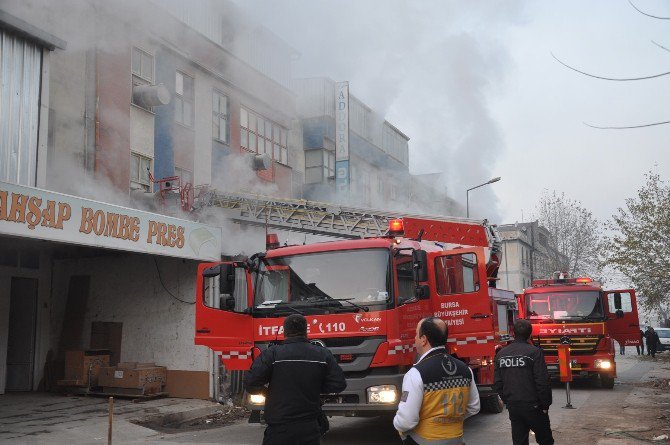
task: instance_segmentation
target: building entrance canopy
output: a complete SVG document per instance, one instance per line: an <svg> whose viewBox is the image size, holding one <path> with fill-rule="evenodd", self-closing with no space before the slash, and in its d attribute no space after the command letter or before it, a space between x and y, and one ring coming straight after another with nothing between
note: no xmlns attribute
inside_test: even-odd
<svg viewBox="0 0 670 445"><path fill-rule="evenodd" d="M30 187L0 182L0 234L40 239L104 248L200 260L220 261L221 257L222 229L191 221L133 209Z"/></svg>

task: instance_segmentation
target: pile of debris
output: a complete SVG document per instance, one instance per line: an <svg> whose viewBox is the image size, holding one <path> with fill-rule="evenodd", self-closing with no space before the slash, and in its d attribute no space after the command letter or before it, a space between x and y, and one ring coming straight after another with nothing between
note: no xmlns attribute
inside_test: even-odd
<svg viewBox="0 0 670 445"><path fill-rule="evenodd" d="M162 415L150 416L142 419L134 420L132 422L143 427L152 429L159 432L171 434L188 431L194 431L225 426L248 418L251 412L244 407L233 405L223 405L214 409L210 408L194 410L189 412L184 412Z"/></svg>
<svg viewBox="0 0 670 445"><path fill-rule="evenodd" d="M225 406L209 415L204 417L194 419L187 423L187 427L195 429L200 429L214 427L218 427L228 425L240 420L248 418L250 414L249 410L243 407L237 406Z"/></svg>
<svg viewBox="0 0 670 445"><path fill-rule="evenodd" d="M649 381L636 383L636 386L650 388L659 389L663 390L670 391L670 378L651 378Z"/></svg>

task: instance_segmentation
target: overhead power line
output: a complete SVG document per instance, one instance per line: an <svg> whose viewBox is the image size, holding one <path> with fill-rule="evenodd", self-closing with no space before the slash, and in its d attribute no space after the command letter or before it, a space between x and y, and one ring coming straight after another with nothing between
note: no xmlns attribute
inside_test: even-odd
<svg viewBox="0 0 670 445"><path fill-rule="evenodd" d="M631 129L642 128L661 125L670 124L670 121L663 121L665 122L660 122L645 124L630 126L598 126L594 125L584 122L586 126L597 129L609 129L616 130Z"/></svg>
<svg viewBox="0 0 670 445"><path fill-rule="evenodd" d="M629 2L633 8L639 12L640 13L646 16L657 19L666 20L670 20L670 17L666 17L656 16L649 14L641 10L630 0L629 1Z"/></svg>
<svg viewBox="0 0 670 445"><path fill-rule="evenodd" d="M573 67L567 64L559 59L551 52L552 57L558 62L569 69L579 73L590 77L599 79L603 80L618 81L631 81L644 80L656 78L668 75L670 74L670 72L661 73L653 75L641 77L633 78L612 78L601 76L594 75L580 70Z"/></svg>
<svg viewBox="0 0 670 445"><path fill-rule="evenodd" d="M655 45L661 48L666 51L670 52L670 49L669 49L662 45L652 40L651 42Z"/></svg>

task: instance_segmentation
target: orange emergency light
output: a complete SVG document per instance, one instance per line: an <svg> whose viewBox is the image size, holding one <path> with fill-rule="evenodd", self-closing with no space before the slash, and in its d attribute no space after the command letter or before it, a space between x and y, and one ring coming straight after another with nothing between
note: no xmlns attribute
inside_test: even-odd
<svg viewBox="0 0 670 445"><path fill-rule="evenodd" d="M278 248L280 244L279 243L279 239L277 234L272 234L270 233L266 235L266 250L270 250Z"/></svg>
<svg viewBox="0 0 670 445"><path fill-rule="evenodd" d="M398 236L402 236L404 233L404 227L403 220L401 219L393 219L389 221L389 231L388 231L390 235Z"/></svg>
<svg viewBox="0 0 670 445"><path fill-rule="evenodd" d="M558 356L558 360L560 376L560 382L568 382L572 381L572 377L570 351L570 344L557 344Z"/></svg>

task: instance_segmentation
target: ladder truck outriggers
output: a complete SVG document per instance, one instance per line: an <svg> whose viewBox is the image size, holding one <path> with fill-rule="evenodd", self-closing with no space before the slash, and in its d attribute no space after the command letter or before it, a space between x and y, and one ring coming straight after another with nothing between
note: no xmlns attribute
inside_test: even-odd
<svg viewBox="0 0 670 445"><path fill-rule="evenodd" d="M634 289L604 290L601 284L587 277L568 278L566 273L556 272L552 278L533 281L531 287L524 290L518 297L518 316L529 320L533 327L532 342L543 349L550 374L555 377L559 374L558 363L558 344L569 344L571 361L570 366L573 377L599 379L603 388L613 388L616 375L616 369L614 339L621 345L640 345L640 331L635 292Z"/></svg>
<svg viewBox="0 0 670 445"><path fill-rule="evenodd" d="M503 407L498 396L492 389L495 352L509 341L516 303L515 293L495 288L500 252L500 243L495 227L481 220L391 214L311 202L209 192L200 203L230 210L233 221L331 236L340 239L303 245L280 246L276 234L267 234L267 250L242 261L199 264L196 287L195 343L209 347L219 356L227 370L247 370L262 350L283 339L282 325L285 317L294 313L304 314L308 322L308 336L312 341L330 349L345 373L348 388L338 395L325 395L323 408L327 415L370 416L391 412L397 408L403 376L415 360L414 338L417 321L428 316L440 316L449 326L448 350L472 367L485 410L500 412ZM253 395L246 400L252 410L261 411L265 399Z"/></svg>

